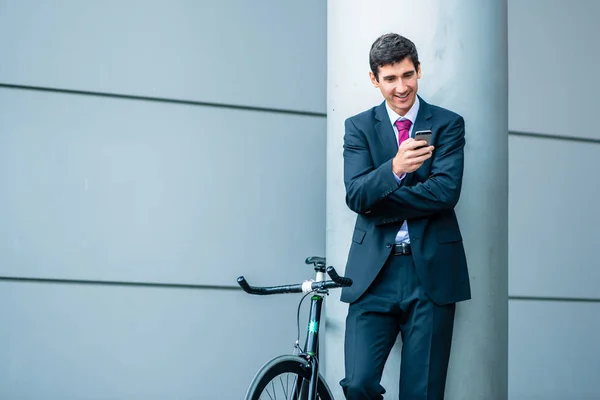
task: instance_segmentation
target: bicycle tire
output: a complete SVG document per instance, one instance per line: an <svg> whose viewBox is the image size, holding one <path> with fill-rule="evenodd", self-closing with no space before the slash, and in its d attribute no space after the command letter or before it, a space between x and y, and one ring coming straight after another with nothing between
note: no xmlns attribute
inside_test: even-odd
<svg viewBox="0 0 600 400"><path fill-rule="evenodd" d="M310 369L308 366L308 361L302 357L290 355L283 355L275 358L266 363L257 373L251 383L246 393L245 400L261 400L261 396L270 384L279 376L285 374L301 377L307 384L310 379ZM333 400L332 393L323 378L319 373L317 387L317 400ZM262 397L262 399L271 398L267 395ZM281 383L283 386L283 381L277 383L277 387ZM296 400L292 397L286 396L286 398ZM270 397L274 399L280 397Z"/></svg>

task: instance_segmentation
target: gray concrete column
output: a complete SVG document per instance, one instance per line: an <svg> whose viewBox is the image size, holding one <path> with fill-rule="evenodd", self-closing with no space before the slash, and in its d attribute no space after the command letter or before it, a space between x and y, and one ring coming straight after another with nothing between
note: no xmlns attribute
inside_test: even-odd
<svg viewBox="0 0 600 400"><path fill-rule="evenodd" d="M328 0L328 101L327 196L327 255L329 263L343 270L348 253L355 216L345 205L344 198L342 146L345 119L383 101L379 91L372 87L368 78L368 55L371 43L381 34L395 31L414 41L419 52L423 75L420 82L419 93L426 101L459 112L466 120L465 170L462 195L457 210L466 248L472 287L473 299L458 305L446 395L449 400L491 400L507 398L508 305L507 300L508 135L507 46L506 0L485 1L475 0ZM343 398L338 382L343 378L343 346L344 324L347 306L339 302L337 293L328 301L326 310L325 373L337 399ZM401 344L397 343L386 366L383 383L388 392L387 399L397 399Z"/></svg>

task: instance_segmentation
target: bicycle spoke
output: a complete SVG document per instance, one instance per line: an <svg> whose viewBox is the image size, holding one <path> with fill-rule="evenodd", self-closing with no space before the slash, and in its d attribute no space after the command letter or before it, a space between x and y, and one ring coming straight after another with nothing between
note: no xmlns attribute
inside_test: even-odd
<svg viewBox="0 0 600 400"><path fill-rule="evenodd" d="M302 392L302 379L297 376L294 377L295 382L293 384L296 400L299 400Z"/></svg>
<svg viewBox="0 0 600 400"><path fill-rule="evenodd" d="M280 381L282 388L283 391L285 396L285 399L288 400L287 390L286 390L288 378L289 374L286 374L286 386L284 386L283 381L281 375L280 377Z"/></svg>
<svg viewBox="0 0 600 400"><path fill-rule="evenodd" d="M272 387L273 387L273 396L275 397L272 397L269 393L267 389L267 394L268 394L271 400L276 400L276 395L273 381L270 382Z"/></svg>
<svg viewBox="0 0 600 400"><path fill-rule="evenodd" d="M257 375L259 378L250 390L250 398L256 400L298 400L305 399L311 386L309 371L306 363L302 364L302 360L298 361L296 357L290 356L289 359L283 358L284 361L277 360L273 364L264 369L265 373ZM331 400L327 390L322 387L322 382L317 382L317 393L315 393L317 400Z"/></svg>
<svg viewBox="0 0 600 400"><path fill-rule="evenodd" d="M269 397L270 400L277 400L268 392L270 391L266 388L265 387L265 392ZM262 399L262 394L261 397Z"/></svg>
<svg viewBox="0 0 600 400"><path fill-rule="evenodd" d="M276 400L280 399L287 400L298 400L302 394L302 387L309 383L298 376L298 375L290 373L280 374L276 379L269 382L267 386L263 390L259 400ZM286 378L284 383L283 374ZM279 383L275 383L278 379Z"/></svg>

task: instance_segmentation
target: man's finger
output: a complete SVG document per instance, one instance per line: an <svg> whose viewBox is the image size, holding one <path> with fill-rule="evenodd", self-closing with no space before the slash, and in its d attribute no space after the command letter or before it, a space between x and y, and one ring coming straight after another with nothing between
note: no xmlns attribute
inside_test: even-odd
<svg viewBox="0 0 600 400"><path fill-rule="evenodd" d="M419 166L432 156L430 155L432 154L427 154L425 155L413 158L412 158L407 162L411 165L414 166L418 165Z"/></svg>
<svg viewBox="0 0 600 400"><path fill-rule="evenodd" d="M434 146L427 146L425 141L414 141L405 145L404 144L403 142L398 151L401 152L406 152L418 150L418 151L422 151L431 152L434 150Z"/></svg>
<svg viewBox="0 0 600 400"><path fill-rule="evenodd" d="M427 154L431 155L433 150L433 146L428 146L430 147L425 147L420 149L412 150L407 150L405 153L406 158L409 159L422 156Z"/></svg>
<svg viewBox="0 0 600 400"><path fill-rule="evenodd" d="M419 147L426 146L427 146L427 142L424 140L415 140L411 138L406 140L402 143L403 146L404 144L406 148L411 149L415 149Z"/></svg>
<svg viewBox="0 0 600 400"><path fill-rule="evenodd" d="M423 142L421 141L417 141L412 138L409 138L405 140L400 144L400 148L407 150L417 148L415 147L419 147L419 142Z"/></svg>
<svg viewBox="0 0 600 400"><path fill-rule="evenodd" d="M424 146L426 147L419 148L414 150L414 153L418 155L431 154L433 151L434 147L432 146Z"/></svg>

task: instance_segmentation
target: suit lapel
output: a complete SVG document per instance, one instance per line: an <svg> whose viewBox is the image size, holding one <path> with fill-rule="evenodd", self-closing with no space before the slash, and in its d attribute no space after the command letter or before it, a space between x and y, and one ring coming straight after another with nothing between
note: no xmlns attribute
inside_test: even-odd
<svg viewBox="0 0 600 400"><path fill-rule="evenodd" d="M395 156L398 150L398 145L396 137L390 121L384 101L375 110L375 123L374 127L380 141L385 160L389 160ZM422 130L431 130L433 125L432 116L429 104L427 103L419 96L420 105L419 109L412 133L413 138L415 132ZM405 179L404 184L408 186L412 181L414 173L408 173Z"/></svg>
<svg viewBox="0 0 600 400"><path fill-rule="evenodd" d="M420 101L418 114L414 125L412 133L412 138L416 132L423 130L431 130L433 123L431 119L432 115L429 104L427 103L419 96L419 101ZM405 185L409 186L413 179L414 173L408 173L405 180Z"/></svg>
<svg viewBox="0 0 600 400"><path fill-rule="evenodd" d="M398 146L394 131L390 122L389 116L386 109L385 101L375 109L375 123L374 127L381 143L382 149L384 156L384 160L388 160L394 157L398 150Z"/></svg>

